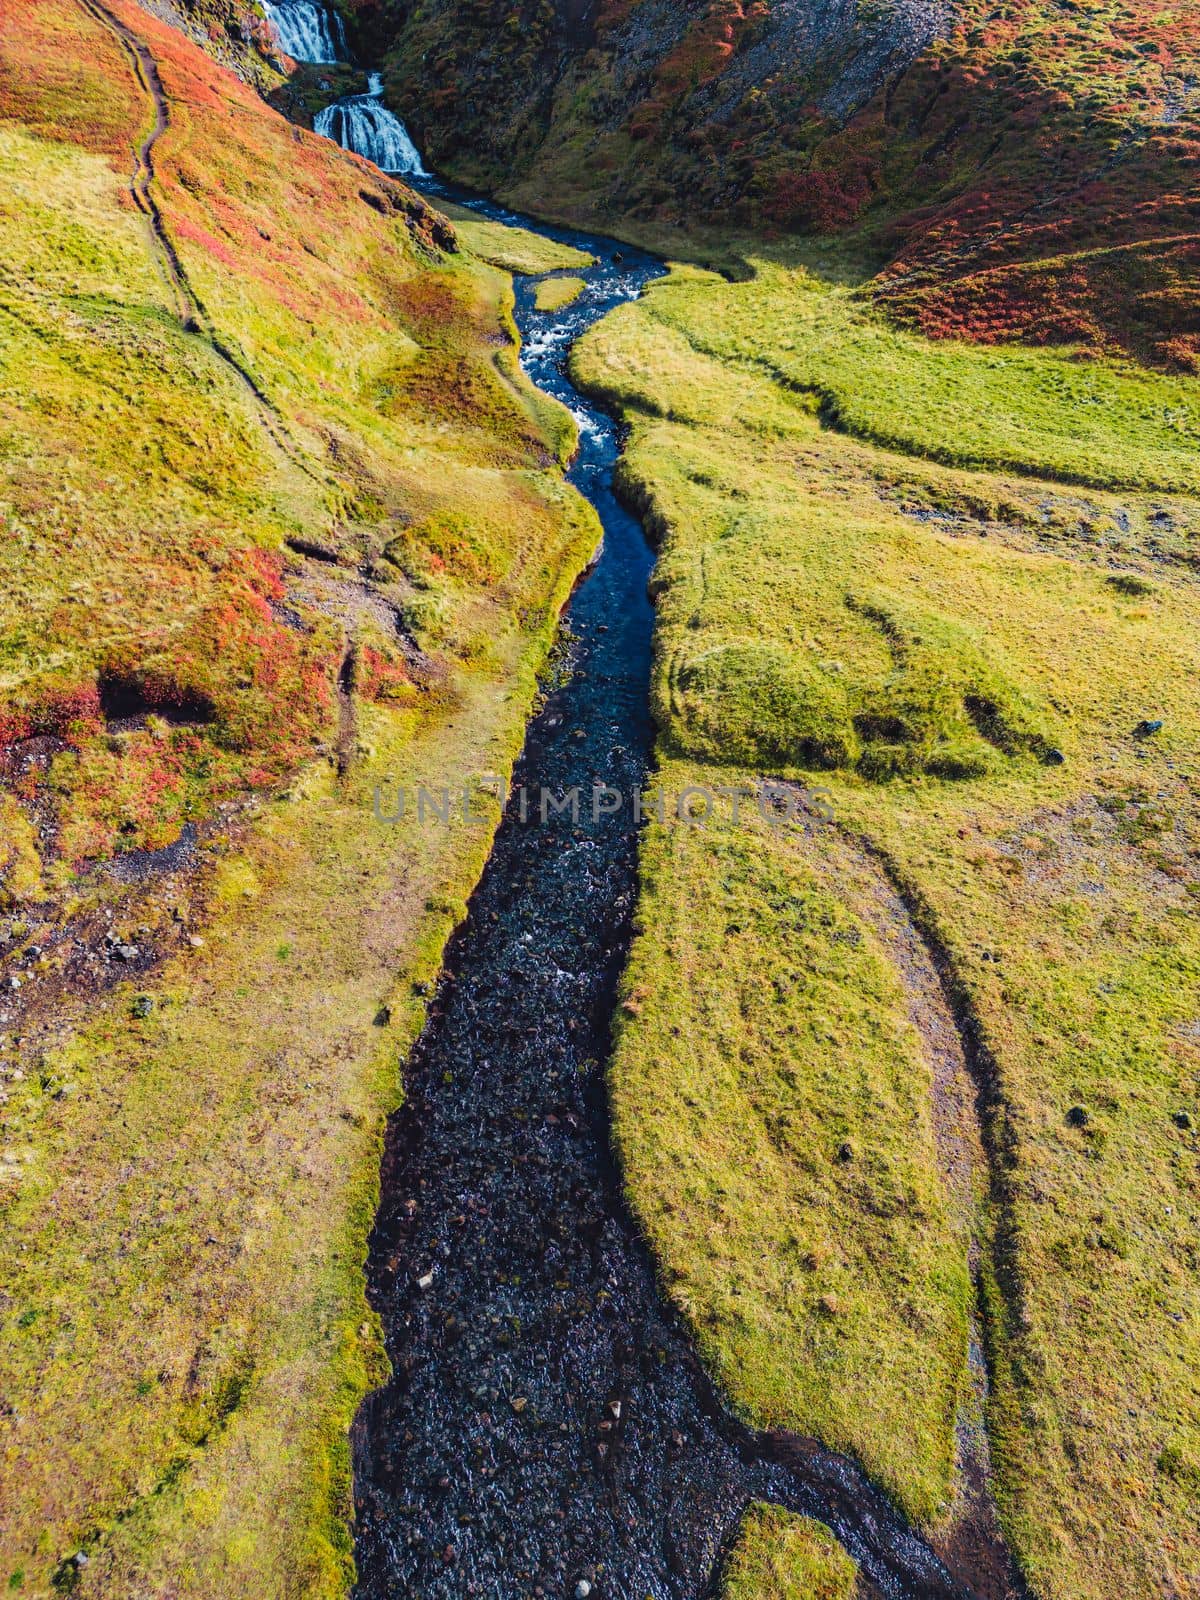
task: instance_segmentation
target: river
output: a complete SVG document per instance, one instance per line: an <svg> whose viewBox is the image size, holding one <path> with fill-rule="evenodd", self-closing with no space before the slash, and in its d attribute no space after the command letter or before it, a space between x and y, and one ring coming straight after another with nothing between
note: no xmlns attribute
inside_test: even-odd
<svg viewBox="0 0 1200 1600"><path fill-rule="evenodd" d="M711 1387L683 1327L659 1293L652 1264L628 1213L611 1155L605 1069L617 983L628 948L635 895L637 833L628 805L607 816L523 820L517 786L465 924L454 937L425 1031L405 1071L406 1103L388 1127L381 1206L370 1247L369 1294L383 1321L394 1378L363 1405L354 1432L358 1600L476 1596L502 1600L594 1594L596 1600L696 1600L715 1591L722 1556L749 1501L761 1498L816 1515L831 1526L863 1566L864 1591L902 1598L969 1596L852 1464L800 1439L760 1436L733 1419ZM646 587L654 560L639 523L615 498L612 478L621 443L617 425L571 385L565 363L573 340L662 271L654 259L613 241L543 226L477 199L480 215L538 230L596 255L580 300L550 315L534 309L535 280L518 279L516 312L526 372L576 414L582 442L569 476L597 509L605 532L600 556L576 591L564 621L565 667L530 727L514 783L534 795L601 783L629 797L647 776L653 734L647 705L653 618ZM417 180L434 201L449 190Z"/></svg>

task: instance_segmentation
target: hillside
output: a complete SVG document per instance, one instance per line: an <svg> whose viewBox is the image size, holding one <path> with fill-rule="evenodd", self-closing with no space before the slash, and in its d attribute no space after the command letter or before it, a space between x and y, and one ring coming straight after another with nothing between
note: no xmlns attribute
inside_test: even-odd
<svg viewBox="0 0 1200 1600"><path fill-rule="evenodd" d="M865 0L855 4L725 0L603 0L591 7L537 0L519 6L378 0L357 10L363 38L387 55L392 96L437 167L526 205L662 238L680 229L711 251L716 234L853 233L891 309L929 334L1117 344L1159 364L1192 368L1200 333L1195 296L1200 135L1200 22L1191 9L1154 0L1080 6L1061 0Z"/></svg>
<svg viewBox="0 0 1200 1600"><path fill-rule="evenodd" d="M590 509L562 481L573 424L519 374L508 277L458 250L453 230L413 193L286 122L179 33L130 3L6 0L0 22L0 916L0 1441L0 1576L12 1593L334 1595L349 1581L348 1422L380 1364L360 1268L377 1185L380 1128L447 937L485 856L489 828L384 835L372 815L372 790L395 773L508 771L561 604L598 537Z"/></svg>

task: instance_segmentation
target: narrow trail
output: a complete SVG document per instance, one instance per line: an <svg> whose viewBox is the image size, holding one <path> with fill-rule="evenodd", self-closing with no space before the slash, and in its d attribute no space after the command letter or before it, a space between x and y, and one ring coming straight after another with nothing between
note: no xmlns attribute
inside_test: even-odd
<svg viewBox="0 0 1200 1600"><path fill-rule="evenodd" d="M154 148L170 126L169 102L154 55L143 40L99 0L77 0L82 10L113 36L128 59L135 78L152 109L153 125L150 132L133 148L134 164L129 183L130 195L149 226L159 270L175 303L174 310L184 331L202 338L252 399L261 424L275 449L316 484L325 487L330 480L292 439L282 417L243 359L220 337L191 282L169 232L154 192L155 177Z"/></svg>
<svg viewBox="0 0 1200 1600"><path fill-rule="evenodd" d="M353 761L357 739L357 718L354 695L358 662L358 649L356 639L347 635L337 680L338 728L336 747L336 770L339 778L344 778L349 774Z"/></svg>
<svg viewBox="0 0 1200 1600"><path fill-rule="evenodd" d="M176 312L185 331L200 332L204 324L201 307L188 282L184 269L166 228L152 188L155 179L154 146L169 127L169 107L156 62L146 44L98 0L79 0L80 6L115 38L130 62L133 74L153 110L153 128L133 151L134 164L129 187L135 205L148 220L153 236L162 275L176 302Z"/></svg>

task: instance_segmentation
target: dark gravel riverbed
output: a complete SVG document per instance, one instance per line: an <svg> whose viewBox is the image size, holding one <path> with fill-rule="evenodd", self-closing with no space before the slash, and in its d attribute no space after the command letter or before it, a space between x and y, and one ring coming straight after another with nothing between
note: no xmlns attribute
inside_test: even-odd
<svg viewBox="0 0 1200 1600"><path fill-rule="evenodd" d="M597 254L584 297L563 313L536 314L530 282L517 285L527 370L580 417L583 445L571 476L598 509L606 532L602 555L575 595L567 616L569 670L531 725L516 782L557 792L579 785L585 794L580 819L523 820L513 799L406 1076L406 1102L390 1125L369 1267L370 1295L384 1322L395 1377L363 1406L354 1434L360 1600L477 1596L503 1600L592 1594L596 1600L692 1600L714 1592L721 1556L749 1499L769 1499L822 1517L863 1564L868 1589L891 1596L968 1596L851 1465L800 1441L758 1436L731 1419L700 1369L685 1333L658 1292L651 1263L625 1209L610 1154L604 1071L615 990L631 934L637 833L628 801L646 776L652 734L647 705L652 613L645 592L653 559L637 522L615 500L610 482L620 443L616 427L572 389L563 366L572 340L660 269L651 259L610 242L547 229ZM595 781L628 797L620 810L593 822L587 798Z"/></svg>

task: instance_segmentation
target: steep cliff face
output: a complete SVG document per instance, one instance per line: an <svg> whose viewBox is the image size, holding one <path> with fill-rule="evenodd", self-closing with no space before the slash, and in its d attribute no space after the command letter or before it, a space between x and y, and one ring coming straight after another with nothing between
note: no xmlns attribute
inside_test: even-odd
<svg viewBox="0 0 1200 1600"><path fill-rule="evenodd" d="M491 0L374 0L356 12L365 46L388 55L390 90L434 164L458 177L564 213L644 230L667 225L769 235L858 232L871 266L887 265L878 288L895 309L928 333L1116 344L1162 364L1193 368L1200 343L1200 316L1195 293L1200 143L1200 17L1156 0L1078 7L1067 0L658 0L523 0L516 8Z"/></svg>
<svg viewBox="0 0 1200 1600"><path fill-rule="evenodd" d="M716 220L747 220L772 211L775 181L820 130L842 124L862 110L954 23L956 0L818 0L688 0L682 5L666 0L528 0L516 9L495 3L456 4L446 0L414 5L385 0L359 13L365 28L393 46L392 63L414 122L428 138L431 152L491 180L512 182L535 158L553 161L561 189L637 216L679 220L700 200Z"/></svg>

